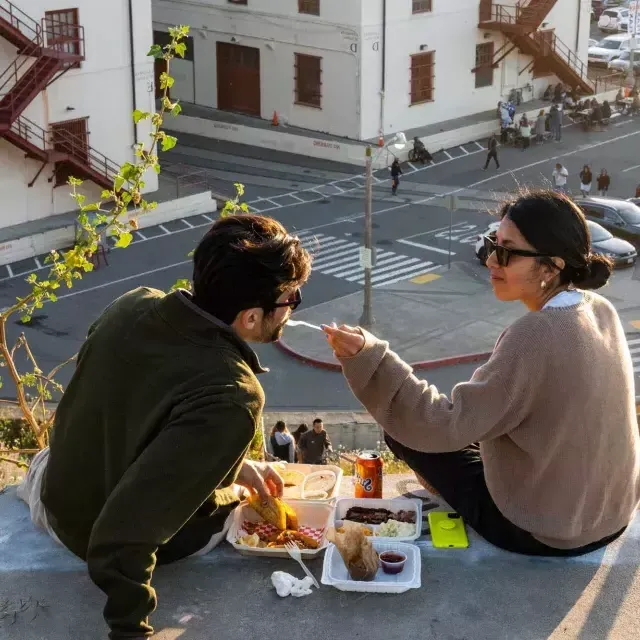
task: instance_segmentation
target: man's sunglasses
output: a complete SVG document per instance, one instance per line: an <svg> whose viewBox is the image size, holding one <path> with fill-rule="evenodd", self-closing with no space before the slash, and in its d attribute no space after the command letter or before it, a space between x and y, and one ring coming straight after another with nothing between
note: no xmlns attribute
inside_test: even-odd
<svg viewBox="0 0 640 640"><path fill-rule="evenodd" d="M292 295L292 297L286 301L279 303L271 303L269 306L273 308L278 308L289 307L293 310L296 310L302 301L302 296L300 288L297 288Z"/></svg>
<svg viewBox="0 0 640 640"><path fill-rule="evenodd" d="M491 235L486 235L484 238L484 248L486 253L487 259L495 252L497 261L500 267L504 267L508 266L510 258L513 255L529 257L545 257L550 258L550 255L524 250L508 248L501 245L497 244L495 236Z"/></svg>

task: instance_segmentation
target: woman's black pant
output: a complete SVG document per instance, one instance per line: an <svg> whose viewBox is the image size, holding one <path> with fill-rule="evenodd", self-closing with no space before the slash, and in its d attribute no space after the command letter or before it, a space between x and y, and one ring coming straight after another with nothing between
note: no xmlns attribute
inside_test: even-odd
<svg viewBox="0 0 640 640"><path fill-rule="evenodd" d="M485 480L483 463L478 445L472 445L460 451L445 453L428 453L416 451L404 446L385 434L385 440L390 450L437 490L451 507L480 535L495 546L515 553L538 556L572 556L581 555L603 547L621 535L626 527L616 533L601 540L576 549L558 549L545 545L528 532L511 523L499 510L490 494Z"/></svg>

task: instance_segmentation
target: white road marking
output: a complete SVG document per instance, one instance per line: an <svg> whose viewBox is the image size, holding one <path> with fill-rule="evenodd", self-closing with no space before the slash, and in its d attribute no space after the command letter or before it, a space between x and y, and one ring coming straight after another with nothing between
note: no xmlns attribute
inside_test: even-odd
<svg viewBox="0 0 640 640"><path fill-rule="evenodd" d="M398 242L419 248L447 255L456 255L454 251L450 252L437 247L435 247L412 241L403 239L399 239Z"/></svg>
<svg viewBox="0 0 640 640"><path fill-rule="evenodd" d="M459 148L466 154L464 155L469 155L469 151L466 150L463 146L459 146Z"/></svg>
<svg viewBox="0 0 640 640"><path fill-rule="evenodd" d="M481 151L485 151L486 150L479 142L475 141L475 143L479 148Z"/></svg>
<svg viewBox="0 0 640 640"><path fill-rule="evenodd" d="M415 172L419 171L418 170L411 162L407 162L407 165Z"/></svg>
<svg viewBox="0 0 640 640"><path fill-rule="evenodd" d="M360 266L359 255L359 251L357 255L352 255L346 260L336 261L335 264L342 263L340 266L329 265L330 269L323 269L321 273L332 275L337 272L341 272L339 276L343 277L358 272L362 272L363 268ZM383 257L386 259L381 262L386 262L390 259L395 259L397 255L387 252L376 255L376 264L380 264ZM343 264L346 262L351 264Z"/></svg>
<svg viewBox="0 0 640 640"><path fill-rule="evenodd" d="M171 232L165 227L161 224L157 226L166 234L169 235L173 232Z"/></svg>
<svg viewBox="0 0 640 640"><path fill-rule="evenodd" d="M375 283L388 277L388 276L406 272L410 268L412 269L416 267L415 262L421 262L424 264L419 258L408 258L405 256L400 256L401 259L395 261L380 268L374 267L372 274L372 283ZM350 280L361 278L361 275L357 278L347 278ZM392 272L390 273L384 273L386 272Z"/></svg>
<svg viewBox="0 0 640 640"><path fill-rule="evenodd" d="M34 257L34 261L37 267L37 269L42 269L42 266L38 258L36 257Z"/></svg>
<svg viewBox="0 0 640 640"><path fill-rule="evenodd" d="M449 151L443 150L443 152L447 157L449 160L453 160L454 159L453 156L450 156L452 155L447 152Z"/></svg>
<svg viewBox="0 0 640 640"><path fill-rule="evenodd" d="M206 214L199 214L204 218L208 221L208 222L213 223L213 219L209 216Z"/></svg>
<svg viewBox="0 0 640 640"><path fill-rule="evenodd" d="M625 169L621 172L627 172L638 169L640 168L640 164L638 165L636 165Z"/></svg>
<svg viewBox="0 0 640 640"><path fill-rule="evenodd" d="M12 269L10 265L11 264L7 264L5 265L10 278L14 276Z"/></svg>
<svg viewBox="0 0 640 640"><path fill-rule="evenodd" d="M389 285L415 277L415 276L430 272L441 268L443 265L427 266L434 263L423 263L423 266L417 268L409 271L404 271L401 275L390 280L386 279L380 282L373 282L374 287L378 286Z"/></svg>
<svg viewBox="0 0 640 640"><path fill-rule="evenodd" d="M185 219L179 219L189 228L194 228L194 225L190 223L190 222Z"/></svg>
<svg viewBox="0 0 640 640"><path fill-rule="evenodd" d="M343 251L345 252L338 257L334 256L329 258L314 260L313 263L312 268L318 271L323 268L324 265L336 265L352 261L357 257L359 260L360 246Z"/></svg>

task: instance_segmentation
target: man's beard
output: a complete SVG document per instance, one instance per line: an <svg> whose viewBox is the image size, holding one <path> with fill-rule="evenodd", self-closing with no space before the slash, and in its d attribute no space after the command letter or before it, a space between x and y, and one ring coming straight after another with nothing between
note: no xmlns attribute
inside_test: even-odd
<svg viewBox="0 0 640 640"><path fill-rule="evenodd" d="M288 318L277 324L273 324L272 322L264 323L262 333L259 342L264 343L271 343L276 341L282 336L283 330Z"/></svg>

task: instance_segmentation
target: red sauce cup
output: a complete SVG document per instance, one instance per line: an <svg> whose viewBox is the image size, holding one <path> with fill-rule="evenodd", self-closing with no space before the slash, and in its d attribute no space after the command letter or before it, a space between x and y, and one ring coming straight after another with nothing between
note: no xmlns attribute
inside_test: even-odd
<svg viewBox="0 0 640 640"><path fill-rule="evenodd" d="M404 553L395 551L386 551L381 553L379 557L383 571L388 574L398 574L402 572L406 563L407 557Z"/></svg>

